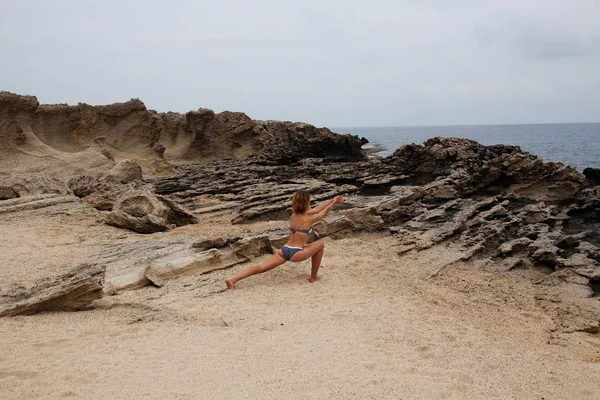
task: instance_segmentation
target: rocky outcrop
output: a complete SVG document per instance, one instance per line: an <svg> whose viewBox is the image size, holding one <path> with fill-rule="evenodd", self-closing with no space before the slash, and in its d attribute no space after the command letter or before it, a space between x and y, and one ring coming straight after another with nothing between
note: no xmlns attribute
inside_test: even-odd
<svg viewBox="0 0 600 400"><path fill-rule="evenodd" d="M434 138L421 145L403 146L389 158L348 163L317 159L302 160L294 169L292 179L289 168L278 165L263 165L259 159L215 161L198 165L181 167L177 176L152 180L159 193L165 193L198 214L228 211L234 214L232 223L245 223L257 220L287 220L289 213L289 199L296 190L309 190L315 203L338 194L348 194L344 207L333 219L315 226L315 238L359 231L387 231L398 237L398 252L421 251L443 243L450 243L464 250L464 259L479 258L489 259L506 269L516 268L513 260L519 259L518 268L534 268L541 266L561 275L566 269L579 276L587 295L593 295L598 267L595 246L599 245L598 210L600 206L600 193L595 188L586 188L586 178L574 169L558 163L546 163L514 146L483 146L473 141L453 138ZM576 236L588 230L584 237Z"/></svg>
<svg viewBox="0 0 600 400"><path fill-rule="evenodd" d="M105 267L93 264L78 265L73 271L57 278L49 278L44 280L31 289L27 289L18 287L0 292L0 317L32 314L43 311L74 311L83 309L90 305L93 301L102 297L105 271Z"/></svg>
<svg viewBox="0 0 600 400"><path fill-rule="evenodd" d="M154 233L197 222L197 217L174 201L161 195L156 195L154 186L142 181L142 169L136 162L125 160L120 162L105 174L81 176L69 180L69 186L76 196L82 198L84 202L101 211L109 211L105 218L107 224L141 233Z"/></svg>
<svg viewBox="0 0 600 400"><path fill-rule="evenodd" d="M40 105L35 97L18 95L0 91L0 153L6 154L5 161L14 165L18 163L26 172L28 164L37 171L43 158L45 165L66 174L71 170L104 171L112 166L114 162L126 159L163 160L175 163L188 163L223 158L245 158L252 155L261 155L264 163L288 164L307 157L326 157L339 160L359 160L365 157L361 150L362 140L355 136L334 134L326 128L317 128L309 124L273 121L254 121L243 113L226 111L218 114L206 108L184 114L175 113L159 113L149 110L139 99L103 106L93 106L83 103L73 106L63 104L53 105Z"/></svg>
<svg viewBox="0 0 600 400"><path fill-rule="evenodd" d="M105 294L152 284L160 286L180 275L206 273L275 252L288 238L285 222L290 216L290 199L297 190L309 190L314 204L344 193L347 201L325 220L316 224L309 241L329 236L335 238L368 231L393 236L399 255L430 251L437 246L451 245L463 259L505 274L518 269L534 269L545 277L536 282L547 286L569 285L580 298L600 295L600 190L593 171L586 170L586 176L565 165L545 162L513 145L483 146L471 140L452 138L433 138L420 145L405 145L388 158L365 159L357 137L334 134L327 129L300 123L252 120L244 114L201 109L184 114L152 112L138 100L106 106L40 106L35 98L1 92L0 101L0 145L1 162L12 167L0 168L0 215L82 201L96 208L109 224L142 233L153 233L196 222L199 216L222 221L225 215L234 225L264 220L281 220L282 227L258 236L201 238L177 236L106 245L98 256L98 262L110 269L110 280L104 287ZM162 166L177 163L173 174L164 177L148 174L147 166ZM40 178L20 175L19 168L36 159ZM598 322L590 311L580 325L584 331L594 330ZM46 172L48 165L68 171L68 180ZM440 279L447 271L439 269L429 279Z"/></svg>

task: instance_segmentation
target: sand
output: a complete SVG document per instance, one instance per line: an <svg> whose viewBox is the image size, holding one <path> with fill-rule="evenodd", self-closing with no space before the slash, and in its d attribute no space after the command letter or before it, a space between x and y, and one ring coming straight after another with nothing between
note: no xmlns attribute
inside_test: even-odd
<svg viewBox="0 0 600 400"><path fill-rule="evenodd" d="M552 317L536 298L549 290L534 284L536 271L497 272L482 263L460 261L441 269L462 254L442 245L420 253L399 256L394 250L392 237L376 234L362 234L338 240L327 239L321 282L308 284L309 262L285 264L272 271L240 282L236 291L225 291L224 278L247 264L198 276L193 275L173 280L162 288L150 287L106 297L97 303L98 309L73 313L49 313L0 319L0 399L63 398L100 399L200 399L227 398L346 399L350 398L397 399L488 399L596 399L600 397L600 339L597 334L578 332L558 334ZM62 242L66 259L93 253L93 245L70 253L77 245ZM26 264L27 257L16 243L1 256L4 266L11 254ZM53 244L72 234L55 228L69 223L68 218L55 220ZM25 222L12 221L11 233L30 232L33 228ZM205 233L214 223L184 228L185 235ZM89 236L120 232L114 228L97 226ZM259 230L272 223L260 223L233 229ZM33 261L44 248L44 243L31 250ZM177 230L161 235L170 236L181 234ZM4 267L4 278L12 276Z"/></svg>

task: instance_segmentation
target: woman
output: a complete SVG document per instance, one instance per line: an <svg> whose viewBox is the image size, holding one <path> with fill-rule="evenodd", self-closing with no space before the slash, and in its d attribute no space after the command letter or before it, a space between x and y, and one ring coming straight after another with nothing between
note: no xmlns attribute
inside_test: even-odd
<svg viewBox="0 0 600 400"><path fill-rule="evenodd" d="M321 240L305 245L306 240L312 229L312 225L316 222L324 218L327 213L332 209L335 204L341 204L344 200L344 196L338 196L312 209L310 207L310 194L306 191L299 191L294 194L292 201L292 209L293 213L291 217L289 227L290 235L286 244L271 257L262 264L249 267L243 270L226 280L228 289L235 289L236 282L247 277L270 270L288 261L299 262L311 258L312 264L311 274L308 280L312 283L320 279L317 275L323 254L324 244Z"/></svg>

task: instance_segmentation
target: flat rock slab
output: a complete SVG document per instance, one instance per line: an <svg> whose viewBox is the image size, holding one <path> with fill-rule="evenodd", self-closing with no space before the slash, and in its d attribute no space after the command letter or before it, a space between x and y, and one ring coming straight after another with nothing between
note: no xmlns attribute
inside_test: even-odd
<svg viewBox="0 0 600 400"><path fill-rule="evenodd" d="M70 272L57 278L47 278L30 289L16 288L0 294L0 317L27 315L42 311L74 311L84 309L93 301L101 297L106 267L94 264L81 264Z"/></svg>

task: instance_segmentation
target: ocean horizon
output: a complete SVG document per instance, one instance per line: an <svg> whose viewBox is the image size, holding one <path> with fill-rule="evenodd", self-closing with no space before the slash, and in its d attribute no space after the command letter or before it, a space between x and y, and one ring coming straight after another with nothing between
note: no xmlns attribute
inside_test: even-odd
<svg viewBox="0 0 600 400"><path fill-rule="evenodd" d="M377 156L388 156L401 146L412 143L421 144L428 139L438 136L443 137L456 137L474 140L484 145L502 144L519 146L523 150L539 157L546 161L559 162L569 165L581 171L586 168L600 168L600 122L580 122L572 123L501 124L467 125L398 126L362 127L341 127L331 128L333 132L357 135L365 138L370 141L364 148L376 147L382 150L373 154Z"/></svg>

